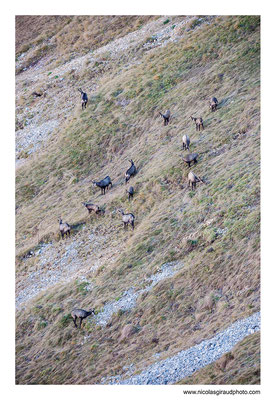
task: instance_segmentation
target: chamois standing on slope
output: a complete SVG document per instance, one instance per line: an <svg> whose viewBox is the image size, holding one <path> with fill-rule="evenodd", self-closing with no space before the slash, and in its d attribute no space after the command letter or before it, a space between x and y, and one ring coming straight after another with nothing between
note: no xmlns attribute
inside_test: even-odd
<svg viewBox="0 0 276 400"><path fill-rule="evenodd" d="M133 231L134 229L134 224L135 216L131 213L129 213L125 214L123 210L118 210L122 215L122 220L124 224L124 228L125 230L127 226L128 228L128 224L131 224Z"/></svg>
<svg viewBox="0 0 276 400"><path fill-rule="evenodd" d="M191 170L188 175L188 187L192 186L192 190L194 190L196 187L196 183L199 182L205 183L201 178L196 176Z"/></svg>
<svg viewBox="0 0 276 400"><path fill-rule="evenodd" d="M107 176L105 178L100 181L99 182L95 181L92 182L94 186L97 186L101 188L101 194L103 194L104 196L106 188L108 189L110 184L110 187L112 187L111 177Z"/></svg>
<svg viewBox="0 0 276 400"><path fill-rule="evenodd" d="M198 153L190 153L183 156L183 161L187 163L189 168L190 168L191 164L191 162L194 162L195 165L197 162Z"/></svg>
<svg viewBox="0 0 276 400"><path fill-rule="evenodd" d="M160 116L164 118L164 126L165 126L169 124L170 117L171 113L170 115L170 110L166 110L165 114L163 114L160 112L159 111Z"/></svg>
<svg viewBox="0 0 276 400"><path fill-rule="evenodd" d="M209 104L210 110L213 111L211 112L216 111L218 103L218 99L217 101L216 97L212 97L209 101Z"/></svg>
<svg viewBox="0 0 276 400"><path fill-rule="evenodd" d="M103 214L105 213L104 210L99 207L99 206L92 203L90 203L82 202L82 203L87 209L90 215L92 211L96 213L95 214L99 215L100 214L104 215Z"/></svg>
<svg viewBox="0 0 276 400"><path fill-rule="evenodd" d="M81 94L82 104L82 111L85 107L86 108L87 103L88 101L88 97L86 93L81 90L83 89L77 89L79 90Z"/></svg>
<svg viewBox="0 0 276 400"><path fill-rule="evenodd" d="M137 171L137 170L132 159L128 161L132 164L131 165L130 168L126 171L125 176L125 183L127 183L129 181L130 177L135 175Z"/></svg>
<svg viewBox="0 0 276 400"><path fill-rule="evenodd" d="M131 185L128 190L127 188L126 191L128 194L128 199L130 200L132 197L133 199L134 189Z"/></svg>
<svg viewBox="0 0 276 400"><path fill-rule="evenodd" d="M198 117L194 117L190 116L191 119L193 119L191 120L195 122L196 126L196 130L200 131L200 129L201 127L203 131L204 128L203 123L203 119L200 117L196 118Z"/></svg>
<svg viewBox="0 0 276 400"><path fill-rule="evenodd" d="M95 314L95 310L93 309L89 311L88 311L81 309L74 309L73 311L72 309L71 316L72 316L75 327L77 328L77 326L76 321L78 317L80 320L79 328L81 328L82 320L86 318L93 313L94 314Z"/></svg>
<svg viewBox="0 0 276 400"><path fill-rule="evenodd" d="M67 233L68 234L70 238L70 232L71 228L69 224L67 223L63 223L61 218L58 219L59 224L59 228L61 235L62 239L63 239L65 234L67 237Z"/></svg>
<svg viewBox="0 0 276 400"><path fill-rule="evenodd" d="M182 138L183 145L183 149L188 150L189 152L190 139L188 135L184 134Z"/></svg>

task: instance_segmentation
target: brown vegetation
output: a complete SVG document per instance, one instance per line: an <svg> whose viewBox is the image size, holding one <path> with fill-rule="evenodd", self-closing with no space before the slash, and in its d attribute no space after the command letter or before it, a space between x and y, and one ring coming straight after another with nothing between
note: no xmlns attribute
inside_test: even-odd
<svg viewBox="0 0 276 400"><path fill-rule="evenodd" d="M140 19L173 28L174 18L164 25L165 19L154 17L119 18L103 16L93 26L86 17L73 17L67 25L61 26L70 17L64 17L60 26L55 19L46 19L40 34L51 41L50 50L40 48L42 44L35 44L35 34L26 32L24 42L18 39L17 56L21 54L23 45L29 45L17 74L17 118L27 130L32 111L41 124L51 120L58 120L59 125L37 155L24 148L24 162L18 167L16 177L16 249L17 293L21 293L31 274L59 271L61 258L72 256L65 246L77 245L77 258L86 281L79 281L79 275L55 284L26 303L16 317L16 382L20 384L71 384L100 383L102 377L122 373L125 365L134 362L137 372L154 362L156 352L165 358L209 338L235 321L258 311L260 306L259 231L260 224L259 203L260 122L259 17L229 16L215 17L207 24L197 18L188 26L180 26L183 35L179 40L147 50L143 44L99 56L93 65L72 70L68 57L75 58L136 28ZM138 297L135 309L114 313L107 327L97 326L91 318L86 319L81 330L75 329L70 313L73 308L84 308L91 303L99 313L106 303L117 301L130 286L138 289L146 283L145 279L157 272L162 264L174 260L182 261L184 267L172 277L160 282L150 291ZM258 382L259 362L231 352L236 357L225 364L225 373L217 368L213 382L235 383ZM208 179L208 185L198 185L196 192L187 189L187 168L183 168L179 137L183 130L188 133L192 130L193 150L201 155L193 173ZM136 193L130 204L124 186L125 161L134 156L140 172L132 178ZM135 230L126 235L116 211L130 206L138 221ZM105 211L105 217L84 221L84 210L81 200L91 198ZM73 229L70 238L60 242L56 216L65 214ZM101 196L99 189L92 186L92 180L107 175L112 177L113 188ZM161 127L157 111L173 106L173 119L166 128ZM204 131L194 131L189 117L197 109L204 118ZM209 113L205 100L208 93L215 93L221 101L216 113ZM82 87L92 95L85 110L80 109L78 87ZM37 64L37 81L33 82L33 68L29 62L37 51L46 63ZM39 251L47 243L56 257L44 259ZM130 336L121 341L122 328L130 324L135 327ZM95 35L88 38L88 49L83 47L83 38L90 29L97 29ZM203 383L209 380L198 374L198 382ZM46 95L33 98L33 90ZM57 104L55 99L61 94L62 101ZM250 348L245 346L244 353L250 354ZM255 334L255 347L260 338ZM26 256L31 251L35 252L32 257ZM237 135L245 127L244 135Z"/></svg>

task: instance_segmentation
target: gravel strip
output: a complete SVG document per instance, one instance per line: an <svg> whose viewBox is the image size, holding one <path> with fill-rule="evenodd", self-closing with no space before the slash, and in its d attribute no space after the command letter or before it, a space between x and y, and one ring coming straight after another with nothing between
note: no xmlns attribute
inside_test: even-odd
<svg viewBox="0 0 276 400"><path fill-rule="evenodd" d="M38 269L29 273L27 276L20 277L20 271L17 275L16 294L16 308L18 309L30 300L36 296L42 291L60 283L71 281L80 277L83 281L83 276L87 273L97 270L101 263L97 256L104 245L105 237L102 237L91 234L89 237L90 240L85 243L82 241L79 242L73 241L65 246L65 252L61 255L57 252L56 248L49 244L42 245L40 249L35 252L34 256L39 257L38 265ZM80 253L80 251L84 252L89 251L94 255L90 263L84 266L84 262Z"/></svg>
<svg viewBox="0 0 276 400"><path fill-rule="evenodd" d="M22 130L16 131L16 156L23 150L28 150L28 154L31 154L38 150L42 145L49 137L58 126L59 122L56 120L53 120L37 125L32 124L26 127Z"/></svg>
<svg viewBox="0 0 276 400"><path fill-rule="evenodd" d="M116 301L106 304L103 308L103 310L94 317L97 325L105 326L111 318L113 314L120 310L125 311L132 309L136 306L136 301L139 295L143 294L142 293L150 291L156 284L162 280L172 276L183 267L183 264L179 262L171 262L163 265L160 269L160 271L145 280L151 282L151 284L142 289L134 291L136 290L133 286L124 292L121 298Z"/></svg>
<svg viewBox="0 0 276 400"><path fill-rule="evenodd" d="M130 385L160 385L173 384L178 382L182 379L192 374L196 371L217 360L224 354L228 352L239 342L249 335L260 330L260 311L249 317L236 322L223 331L219 333L212 338L204 341L186 350L181 351L174 356L155 363L143 371L141 374L135 375L130 378L123 380L118 376L107 378L111 384Z"/></svg>

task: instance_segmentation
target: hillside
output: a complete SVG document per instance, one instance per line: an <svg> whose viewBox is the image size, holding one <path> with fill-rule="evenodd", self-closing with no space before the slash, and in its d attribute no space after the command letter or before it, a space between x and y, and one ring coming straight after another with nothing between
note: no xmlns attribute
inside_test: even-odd
<svg viewBox="0 0 276 400"><path fill-rule="evenodd" d="M16 384L96 384L116 375L137 374L159 359L164 360L209 338L239 320L260 311L260 18L255 16L157 16L51 17L19 16L16 20L16 372ZM212 383L217 384L260 383L259 336L255 333L233 348L233 370L224 372L212 365L178 383ZM197 163L189 168L204 180L193 192L187 185L188 167L183 161L182 134L188 134L191 140L190 151L199 154ZM73 308L95 309L96 315L84 320L82 329L75 329L70 313ZM120 209L135 214L135 229L124 230ZM109 175L114 186L103 195L92 183ZM71 237L60 240L58 217L72 225ZM104 216L89 215L82 203L90 201L105 210ZM124 175L133 158L138 173L125 186ZM190 116L203 117L204 131L197 131ZM88 107L82 111L79 87L88 94ZM207 102L211 96L218 98L219 107L211 113ZM159 113L171 110L171 122L165 127ZM135 188L134 198L130 202L125 191L131 185Z"/></svg>

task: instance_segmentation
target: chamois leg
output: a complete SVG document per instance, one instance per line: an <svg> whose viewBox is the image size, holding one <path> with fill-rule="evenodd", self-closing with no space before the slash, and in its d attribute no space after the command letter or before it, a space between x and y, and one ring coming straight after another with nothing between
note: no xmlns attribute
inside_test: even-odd
<svg viewBox="0 0 276 400"><path fill-rule="evenodd" d="M132 228L134 231L134 221L131 222Z"/></svg>
<svg viewBox="0 0 276 400"><path fill-rule="evenodd" d="M81 329L81 326L83 318L81 316L80 318L80 322L79 326Z"/></svg>
<svg viewBox="0 0 276 400"><path fill-rule="evenodd" d="M75 326L77 329L76 318L78 317L74 317L73 320Z"/></svg>

